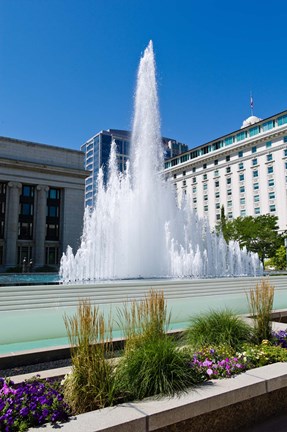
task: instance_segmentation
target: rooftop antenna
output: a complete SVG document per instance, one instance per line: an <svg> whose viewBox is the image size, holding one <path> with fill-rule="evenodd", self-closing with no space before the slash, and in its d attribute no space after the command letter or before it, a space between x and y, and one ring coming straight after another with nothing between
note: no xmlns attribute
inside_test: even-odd
<svg viewBox="0 0 287 432"><path fill-rule="evenodd" d="M254 108L254 103L252 93L250 90L250 102L251 116L255 115L254 114L253 110Z"/></svg>

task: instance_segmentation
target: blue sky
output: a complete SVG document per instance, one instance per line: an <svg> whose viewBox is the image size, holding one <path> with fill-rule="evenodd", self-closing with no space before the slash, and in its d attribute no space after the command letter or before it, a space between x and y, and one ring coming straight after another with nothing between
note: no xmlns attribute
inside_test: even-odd
<svg viewBox="0 0 287 432"><path fill-rule="evenodd" d="M137 70L140 57L151 38L156 56L162 135L177 139L192 148L240 128L242 121L250 115L250 89L253 94L255 115L264 118L287 109L287 73L286 40L287 2L283 0L274 3L258 1L192 0L0 0L0 135L75 149L100 130L109 128L130 129Z"/></svg>

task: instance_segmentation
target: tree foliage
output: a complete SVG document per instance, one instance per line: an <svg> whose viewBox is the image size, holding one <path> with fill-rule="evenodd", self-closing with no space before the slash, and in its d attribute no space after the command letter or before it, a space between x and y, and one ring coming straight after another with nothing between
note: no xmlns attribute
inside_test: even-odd
<svg viewBox="0 0 287 432"><path fill-rule="evenodd" d="M232 220L227 220L225 214L223 205L221 211L221 218L216 228L218 232L221 230L226 241L235 240L239 242L241 249L245 246L248 251L259 253L257 254L264 265L264 259L274 257L278 248L284 244L284 235L278 233L278 217L273 215L266 214L255 217L251 216L242 217L238 217Z"/></svg>

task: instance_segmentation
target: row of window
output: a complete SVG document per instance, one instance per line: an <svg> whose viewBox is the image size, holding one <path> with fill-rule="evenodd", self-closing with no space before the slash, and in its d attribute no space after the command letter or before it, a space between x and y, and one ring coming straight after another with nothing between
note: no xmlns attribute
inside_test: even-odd
<svg viewBox="0 0 287 432"><path fill-rule="evenodd" d="M165 163L165 167L166 169L195 158L204 155L235 143L237 143L249 137L252 137L262 132L265 132L277 126L281 126L287 123L287 114L266 122L261 125L256 125L251 127L247 130L241 131L236 134L229 136L210 145L202 146L201 148L191 151L187 154L181 156ZM267 142L266 145L267 148L271 146L271 142ZM252 147L252 153L256 152L256 147Z"/></svg>
<svg viewBox="0 0 287 432"><path fill-rule="evenodd" d="M268 187L274 187L275 183L274 179L272 178L270 179L268 179ZM253 190L259 190L259 184L260 183L257 182L253 183ZM243 185L239 187L239 190L240 194L245 193L245 185L244 187ZM204 183L203 186L203 190L206 191L207 191L208 187L207 183ZM192 189L193 194L195 194L197 191L197 186L193 186ZM220 197L220 193L221 192L217 191L215 193L215 198L219 198ZM227 192L228 195L231 195L232 193L231 189L228 189ZM286 180L287 182L287 177ZM218 185L219 187L219 184Z"/></svg>

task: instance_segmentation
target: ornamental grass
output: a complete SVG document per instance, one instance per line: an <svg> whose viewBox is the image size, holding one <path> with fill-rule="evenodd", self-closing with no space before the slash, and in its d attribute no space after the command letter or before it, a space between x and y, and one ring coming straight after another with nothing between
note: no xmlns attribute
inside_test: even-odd
<svg viewBox="0 0 287 432"><path fill-rule="evenodd" d="M257 283L255 289L250 290L248 299L250 312L252 317L254 321L254 331L256 342L260 343L264 340L271 340L272 336L272 330L271 315L273 307L274 293L274 287L270 283L269 279L262 279L261 283Z"/></svg>
<svg viewBox="0 0 287 432"><path fill-rule="evenodd" d="M170 320L163 292L158 293L151 290L142 302L132 302L129 309L127 304L121 314L121 320L124 327L127 339L124 354L117 368L117 377L122 391L132 399L142 399L146 397L167 395L171 396L187 390L187 388L197 383L202 379L188 365L189 356L184 352L180 351L172 337L167 335L166 331Z"/></svg>
<svg viewBox="0 0 287 432"><path fill-rule="evenodd" d="M112 362L108 362L106 357L112 357L112 344L111 327L110 322L106 323L103 316L99 311L97 306L92 307L89 301L83 300L80 302L75 315L71 317L65 316L64 320L71 348L72 371L64 381L64 393L65 399L74 413L81 413L105 407L114 403L116 396L114 372L114 368Z"/></svg>
<svg viewBox="0 0 287 432"><path fill-rule="evenodd" d="M253 336L252 328L237 315L228 309L218 311L212 310L207 313L193 316L190 320L190 324L185 333L185 337L188 343L195 349L199 349L203 347L218 346L223 344L228 345L234 349L239 349L241 345L245 342L251 341Z"/></svg>

